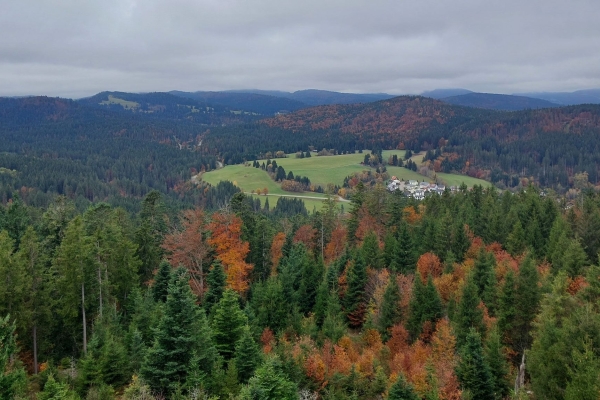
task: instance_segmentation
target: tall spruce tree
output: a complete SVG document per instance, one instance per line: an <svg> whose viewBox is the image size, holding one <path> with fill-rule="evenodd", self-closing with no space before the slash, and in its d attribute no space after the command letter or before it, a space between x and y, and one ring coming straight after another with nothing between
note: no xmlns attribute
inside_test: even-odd
<svg viewBox="0 0 600 400"><path fill-rule="evenodd" d="M410 233L408 229L408 225L403 221L400 225L398 233L398 237L397 244L393 259L390 268L393 271L405 274L413 272L416 266L416 257L415 257L413 241Z"/></svg>
<svg viewBox="0 0 600 400"><path fill-rule="evenodd" d="M384 340L389 339L390 335L389 329L400 321L402 317L399 303L401 298L398 284L397 284L395 275L391 275L388 284L384 293L383 299L379 315L378 326L381 335Z"/></svg>
<svg viewBox="0 0 600 400"><path fill-rule="evenodd" d="M219 260L215 260L207 276L208 291L205 293L202 305L207 312L211 312L212 308L219 302L222 297L225 290L226 282L226 276L222 265Z"/></svg>
<svg viewBox="0 0 600 400"><path fill-rule="evenodd" d="M490 332L486 341L484 350L485 358L489 366L494 388L495 399L500 400L505 398L509 395L510 389L508 379L509 367L504 354L504 349L501 342L501 336L496 325Z"/></svg>
<svg viewBox="0 0 600 400"><path fill-rule="evenodd" d="M147 194L142 203L142 208L138 216L141 223L135 233L135 242L137 245L137 255L141 263L140 269L141 281L145 282L151 278L153 271L158 267L164 251L160 248L167 230L165 207L160 192L153 190Z"/></svg>
<svg viewBox="0 0 600 400"><path fill-rule="evenodd" d="M538 311L541 298L541 290L538 285L539 281L539 274L532 257L528 254L519 267L519 274L516 280L515 305L516 309L514 325L516 335L514 339L515 350L521 354L531 346L531 335L532 323Z"/></svg>
<svg viewBox="0 0 600 400"><path fill-rule="evenodd" d="M436 321L443 316L443 306L438 292L429 274L426 286L422 283L420 277L416 276L415 279L412 296L409 305L410 315L407 324L407 328L411 336L411 340L416 340L421 333L425 322L430 321L433 328Z"/></svg>
<svg viewBox="0 0 600 400"><path fill-rule="evenodd" d="M22 393L27 383L27 380L25 371L17 360L17 353L18 349L15 334L15 324L10 322L10 314L0 318L0 371L3 371L0 375L0 398L5 399L14 399L17 395Z"/></svg>
<svg viewBox="0 0 600 400"><path fill-rule="evenodd" d="M516 285L514 273L510 270L507 274L498 299L498 307L497 311L498 323L498 327L504 344L509 345L509 346L514 344L515 336L515 328L514 324L516 316Z"/></svg>
<svg viewBox="0 0 600 400"><path fill-rule="evenodd" d="M261 353L259 347L252 337L250 327L245 326L242 335L235 347L235 356L234 360L237 371L238 377L241 383L247 383L254 373L254 372L261 362Z"/></svg>
<svg viewBox="0 0 600 400"><path fill-rule="evenodd" d="M239 301L239 297L236 292L231 289L226 289L221 299L214 309L213 322L212 320L214 337L217 349L222 356L227 360L233 358L235 351L235 345L241 337L248 320L246 316L240 308Z"/></svg>
<svg viewBox="0 0 600 400"><path fill-rule="evenodd" d="M395 382L390 389L388 396L388 400L419 400L420 398L415 392L413 387L407 382L405 377L401 374Z"/></svg>
<svg viewBox="0 0 600 400"><path fill-rule="evenodd" d="M295 400L299 399L296 384L291 381L282 369L281 363L277 358L269 357L264 364L257 369L255 375L249 380L248 385L243 388L240 394L240 400Z"/></svg>
<svg viewBox="0 0 600 400"><path fill-rule="evenodd" d="M347 319L351 327L357 328L363 324L366 311L366 303L365 286L367 282L367 275L365 262L361 252L357 252L353 262L348 271L347 278L348 286L344 298L344 307Z"/></svg>
<svg viewBox="0 0 600 400"><path fill-rule="evenodd" d="M160 263L158 270L154 278L154 282L152 288L153 297L156 302L165 302L167 298L168 292L168 288L172 279L172 271L173 269L169 262L163 259Z"/></svg>
<svg viewBox="0 0 600 400"><path fill-rule="evenodd" d="M461 357L457 369L457 376L463 389L469 392L473 399L484 400L495 400L494 385L489 366L484 357L484 353L479 333L472 327L466 336L464 345L461 348Z"/></svg>
<svg viewBox="0 0 600 400"><path fill-rule="evenodd" d="M305 259L302 264L301 281L298 290L298 301L301 313L307 314L313 311L316 301L319 284L323 279L324 271L324 265L321 259L315 260L309 258L307 253Z"/></svg>
<svg viewBox="0 0 600 400"><path fill-rule="evenodd" d="M468 335L471 329L473 329L480 334L485 334L485 328L483 322L483 311L479 308L480 300L479 296L477 294L477 286L475 283L472 274L467 279L464 285L462 295L456 312L454 316L455 329L457 342L457 347L461 348L466 343Z"/></svg>
<svg viewBox="0 0 600 400"><path fill-rule="evenodd" d="M97 282L95 278L96 266L96 260L94 256L93 244L85 232L82 218L78 216L73 219L66 228L65 236L57 250L54 260L54 268L59 277L57 284L61 294L59 312L63 318L63 323L71 328L74 328L75 320L80 318L82 329L82 341L83 353L87 352L87 328L90 320L88 316L94 304L92 295L94 286Z"/></svg>
<svg viewBox="0 0 600 400"><path fill-rule="evenodd" d="M337 291L332 290L329 296L326 313L323 321L322 330L323 335L334 343L336 343L343 336L346 331L346 327L344 321L344 317L338 296Z"/></svg>
<svg viewBox="0 0 600 400"><path fill-rule="evenodd" d="M372 268L379 268L381 265L381 257L378 240L376 234L372 231L366 235L361 250L363 258L365 261L366 265Z"/></svg>
<svg viewBox="0 0 600 400"><path fill-rule="evenodd" d="M164 309L164 313L157 328L155 340L153 346L148 350L140 371L141 375L146 383L157 393L170 394L181 384L185 382L193 354L192 350L194 346L195 333L194 329L199 310L195 303L195 299L188 282L188 276L183 269L174 270L168 289L168 293Z"/></svg>

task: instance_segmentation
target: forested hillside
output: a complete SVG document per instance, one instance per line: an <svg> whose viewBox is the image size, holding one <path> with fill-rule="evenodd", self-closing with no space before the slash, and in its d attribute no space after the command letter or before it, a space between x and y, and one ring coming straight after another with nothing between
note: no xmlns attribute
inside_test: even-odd
<svg viewBox="0 0 600 400"><path fill-rule="evenodd" d="M575 206L566 210L563 204L531 187L515 195L479 187L427 198L421 203L378 187L368 191L358 184L348 217L337 215L334 202L326 202L318 214L285 214L256 208L254 202L239 192L214 213L196 207L169 217L161 195L155 191L146 196L137 215L99 203L79 214L72 202L62 196L44 209L26 206L19 198L0 208L0 365L3 373L0 397L51 399L228 399L596 399L600 390L600 268L596 265L600 244L600 196L585 192Z"/></svg>
<svg viewBox="0 0 600 400"><path fill-rule="evenodd" d="M557 107L560 105L542 99L523 96L508 95L485 93L469 93L441 98L440 100L447 103L464 106L497 110L514 111L529 109L535 109Z"/></svg>
<svg viewBox="0 0 600 400"><path fill-rule="evenodd" d="M288 152L304 151L309 144L319 148L332 148L341 152L367 148L403 148L415 150L439 150L443 154L438 161L446 161L442 172L457 172L487 179L506 187L516 187L522 184L523 180L564 191L573 186L575 174L586 172L591 183L597 183L600 160L600 105L582 105L547 109L504 112L453 106L431 98L404 96L369 104L321 106L307 109L231 129L215 129L208 137L208 144L219 149L227 162L235 163L257 157L261 152L281 150ZM244 138L243 142L235 142L235 137Z"/></svg>
<svg viewBox="0 0 600 400"><path fill-rule="evenodd" d="M526 187L530 183L564 192L575 187L583 173L591 184L598 184L600 157L600 105L587 105L514 112L500 112L449 105L429 98L405 96L373 103L314 107L258 121L254 115L232 113L230 109L198 105L196 101L164 93L134 94L107 92L79 101L41 97L0 100L0 196L4 203L18 190L28 204L46 206L56 194L74 198L80 210L96 200L122 205L132 210L140 199L152 189L157 189L179 205L205 204L204 188L191 183L191 176L217 168L221 163L232 164L255 160L269 153L328 149L338 154L368 149L389 149L400 148L429 151L426 162L433 172L456 172L488 180L502 188Z"/></svg>
<svg viewBox="0 0 600 400"><path fill-rule="evenodd" d="M71 100L39 97L20 99L0 99L0 194L3 203L11 198L15 190L31 205L47 205L55 195L65 195L80 202L109 201L118 204L129 201L132 205L154 188L169 195L172 199L190 204L198 200L196 189L188 181L197 171L215 169L217 156L204 153L197 145L207 127L190 121L155 120L142 115L117 113L102 109L85 106Z"/></svg>

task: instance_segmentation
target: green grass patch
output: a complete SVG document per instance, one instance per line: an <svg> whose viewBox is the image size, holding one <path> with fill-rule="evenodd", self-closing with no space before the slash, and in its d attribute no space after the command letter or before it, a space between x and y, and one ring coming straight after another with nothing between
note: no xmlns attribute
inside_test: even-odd
<svg viewBox="0 0 600 400"><path fill-rule="evenodd" d="M320 211L323 207L323 200L320 200L302 197L300 195L296 198L300 198L304 203L306 208L309 213L313 213L313 211ZM263 196L251 195L252 198L258 198L261 203L261 207L264 207L265 201L268 197L270 210L274 209L280 196L276 195ZM350 202L337 202L337 206L339 210L345 213L349 211L350 207ZM304 193L308 196L312 193Z"/></svg>
<svg viewBox="0 0 600 400"><path fill-rule="evenodd" d="M427 182L432 181L428 177L403 167L387 166L387 171L390 177L395 176L399 179L405 181L410 180L425 181Z"/></svg>
<svg viewBox="0 0 600 400"><path fill-rule="evenodd" d="M480 185L484 187L491 187L493 183L480 179L471 177L464 175L445 173L437 173L438 180L442 181L448 186L459 186L464 182L468 187L472 187L476 185Z"/></svg>
<svg viewBox="0 0 600 400"><path fill-rule="evenodd" d="M282 166L287 172L292 171L294 175L307 176L313 185L325 188L329 183L342 186L344 178L354 173L372 169L371 167L360 165L368 151L361 153L333 156L313 156L309 158L295 158L295 155L291 155L286 158L275 159L278 165ZM265 171L261 169L242 165L231 165L217 170L204 173L200 179L215 186L221 181L231 181L243 191L249 193L266 187L270 195L287 195L300 198L304 201L309 212L313 211L315 206L318 211L322 205L322 200L306 198L311 197L326 198L324 194L310 192L294 193L283 191L278 183L274 182ZM437 173L438 182L444 183L448 186L458 186L463 182L470 187L477 184L485 186L492 186L489 182L471 177L455 174ZM432 181L430 178L402 167L387 166L388 174L403 180ZM381 153L385 161L395 153L399 158L404 158L405 150L386 150ZM276 196L269 196L270 207L274 207L277 200ZM420 164L424 154L413 156L413 161ZM264 205L264 196L260 196L262 204ZM267 160L259 160L260 164Z"/></svg>
<svg viewBox="0 0 600 400"><path fill-rule="evenodd" d="M139 103L131 101L129 101L112 96L114 95L109 95L107 100L101 102L100 104L103 105L118 104L122 106L123 108L128 109L134 109L139 107L140 105Z"/></svg>

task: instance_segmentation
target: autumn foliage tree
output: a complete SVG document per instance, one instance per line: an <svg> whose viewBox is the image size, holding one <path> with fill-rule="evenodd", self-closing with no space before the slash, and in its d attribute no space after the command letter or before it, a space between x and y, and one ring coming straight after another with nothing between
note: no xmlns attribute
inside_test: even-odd
<svg viewBox="0 0 600 400"><path fill-rule="evenodd" d="M439 259L435 254L429 252L420 256L417 262L417 270L423 283L427 281L429 274L432 278L436 278L441 275L443 268L442 264Z"/></svg>
<svg viewBox="0 0 600 400"><path fill-rule="evenodd" d="M186 268L190 277L190 282L192 289L197 296L203 296L205 289L205 284L204 280L205 270L209 248L205 240L206 232L206 219L204 213L201 209L190 210L184 211L181 220L181 227L172 231L170 234L166 235L162 247L166 251L168 260L174 267L181 266Z"/></svg>
<svg viewBox="0 0 600 400"><path fill-rule="evenodd" d="M227 286L240 294L244 293L248 287L248 276L253 266L245 261L247 255L249 251L249 244L241 240L241 233L242 223L241 219L233 214L224 212L220 212L213 214L211 223L207 227L213 233L207 242L214 247L217 256L224 268L227 278Z"/></svg>

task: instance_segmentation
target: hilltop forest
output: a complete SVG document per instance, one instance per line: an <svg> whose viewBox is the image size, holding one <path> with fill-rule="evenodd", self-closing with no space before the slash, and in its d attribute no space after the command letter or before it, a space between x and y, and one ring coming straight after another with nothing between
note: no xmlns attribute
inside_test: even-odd
<svg viewBox="0 0 600 400"><path fill-rule="evenodd" d="M385 191L381 185L369 190L358 184L349 213L338 216L334 202L328 199L317 213L299 212L294 200L281 199L274 209L257 207L254 201L238 192L213 213L198 207L170 214L159 191L149 191L134 214L99 202L80 212L70 198L58 197L45 208L28 207L18 196L0 210L0 369L0 397L4 399L218 399L597 399L600 388L600 269L597 257L600 250L600 196L587 190L571 209L531 187L516 194L477 187L417 201Z"/></svg>

